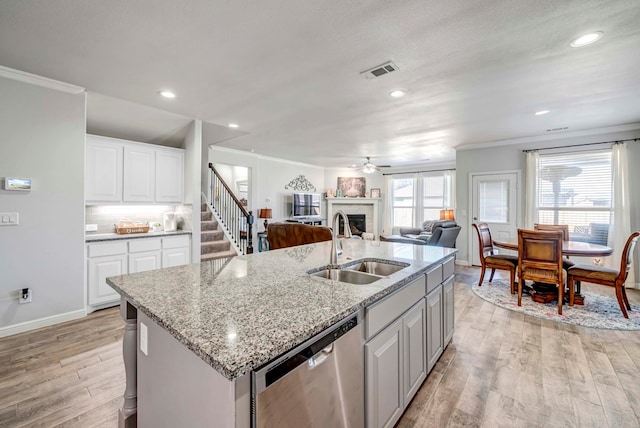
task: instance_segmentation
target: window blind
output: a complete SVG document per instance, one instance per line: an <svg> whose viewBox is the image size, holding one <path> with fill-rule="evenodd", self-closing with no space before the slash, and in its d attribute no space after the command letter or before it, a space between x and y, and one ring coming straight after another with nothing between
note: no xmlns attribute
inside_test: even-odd
<svg viewBox="0 0 640 428"><path fill-rule="evenodd" d="M612 217L612 202L613 198L611 150L540 155L537 174L537 191L538 223L549 224L568 224L571 239L606 244L609 225Z"/></svg>

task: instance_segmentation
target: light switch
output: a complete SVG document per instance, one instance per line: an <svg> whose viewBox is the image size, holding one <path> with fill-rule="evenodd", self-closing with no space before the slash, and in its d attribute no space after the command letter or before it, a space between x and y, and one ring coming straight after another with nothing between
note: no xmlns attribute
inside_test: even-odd
<svg viewBox="0 0 640 428"><path fill-rule="evenodd" d="M16 212L12 212L8 213L0 213L0 225L4 226L17 225L19 224L19 214Z"/></svg>

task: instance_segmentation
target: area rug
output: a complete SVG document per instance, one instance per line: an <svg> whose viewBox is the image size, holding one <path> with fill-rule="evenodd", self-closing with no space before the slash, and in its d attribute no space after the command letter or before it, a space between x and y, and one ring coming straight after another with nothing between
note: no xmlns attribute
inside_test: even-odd
<svg viewBox="0 0 640 428"><path fill-rule="evenodd" d="M475 283L471 289L476 295L489 302L506 309L549 320L593 328L617 330L640 330L640 307L631 303L632 310L629 314L629 319L624 318L622 314L616 298L582 290L585 304L571 307L566 304L563 306L562 315L557 314L557 301L544 304L535 302L527 295L523 293L522 306L517 306L517 295L511 295L508 282L496 279L490 284L486 280L480 288Z"/></svg>

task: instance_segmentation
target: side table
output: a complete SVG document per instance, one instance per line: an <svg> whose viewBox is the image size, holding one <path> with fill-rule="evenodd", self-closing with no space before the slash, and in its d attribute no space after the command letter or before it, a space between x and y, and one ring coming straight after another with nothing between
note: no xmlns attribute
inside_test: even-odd
<svg viewBox="0 0 640 428"><path fill-rule="evenodd" d="M258 243L258 251L261 252L265 251L269 251L269 244L267 238L267 233L265 232L259 232L257 233Z"/></svg>

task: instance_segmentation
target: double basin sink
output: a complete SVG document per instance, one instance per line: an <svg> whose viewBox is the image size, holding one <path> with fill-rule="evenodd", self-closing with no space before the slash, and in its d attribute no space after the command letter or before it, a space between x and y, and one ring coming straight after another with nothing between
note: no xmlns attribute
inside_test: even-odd
<svg viewBox="0 0 640 428"><path fill-rule="evenodd" d="M310 275L332 280L353 284L370 284L392 274L409 266L409 263L398 262L394 261L371 260L363 259L339 268L334 268L330 266L325 267L318 270L311 270L307 272Z"/></svg>

